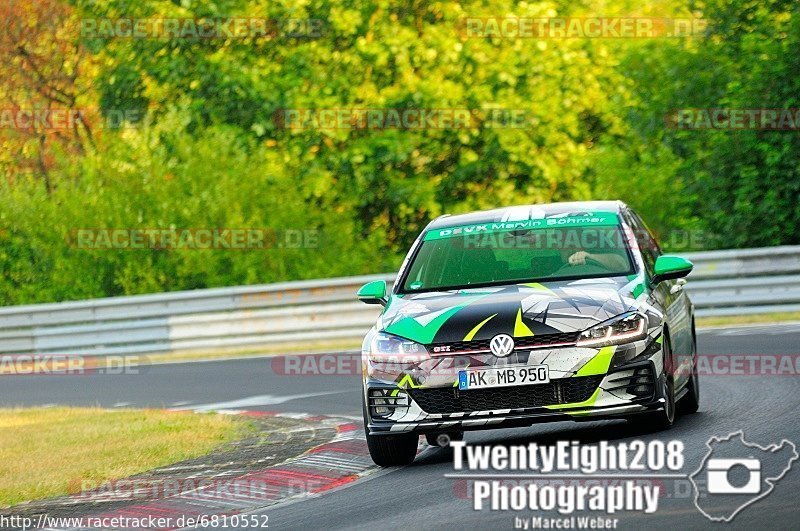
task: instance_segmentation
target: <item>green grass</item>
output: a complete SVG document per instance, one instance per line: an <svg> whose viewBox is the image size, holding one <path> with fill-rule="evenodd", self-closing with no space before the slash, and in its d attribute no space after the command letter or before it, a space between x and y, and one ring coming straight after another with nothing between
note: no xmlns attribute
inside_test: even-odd
<svg viewBox="0 0 800 531"><path fill-rule="evenodd" d="M66 494L84 481L104 481L122 478L151 469L202 455L225 443L242 438L255 429L245 418L213 414L151 410L107 410L96 408L61 408L0 409L0 507L6 507L25 501Z"/></svg>
<svg viewBox="0 0 800 531"><path fill-rule="evenodd" d="M751 324L779 322L800 321L800 312L779 312L775 313L735 316L707 317L697 317L696 324L698 328L705 327L745 324Z"/></svg>

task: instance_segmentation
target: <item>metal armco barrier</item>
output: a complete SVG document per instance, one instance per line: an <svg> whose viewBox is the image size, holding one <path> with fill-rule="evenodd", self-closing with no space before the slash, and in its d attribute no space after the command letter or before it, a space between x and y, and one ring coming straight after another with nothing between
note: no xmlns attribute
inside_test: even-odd
<svg viewBox="0 0 800 531"><path fill-rule="evenodd" d="M289 344L302 346L347 341L355 345L374 322L381 309L360 303L354 297L359 286L371 280L384 279L391 282L393 274L341 278L98 299L85 301L19 306L0 308L0 353L24 354L28 353L90 355L165 353L203 350L278 347ZM715 251L684 254L696 264L686 287L700 316L715 316L800 311L800 245L757 249Z"/></svg>

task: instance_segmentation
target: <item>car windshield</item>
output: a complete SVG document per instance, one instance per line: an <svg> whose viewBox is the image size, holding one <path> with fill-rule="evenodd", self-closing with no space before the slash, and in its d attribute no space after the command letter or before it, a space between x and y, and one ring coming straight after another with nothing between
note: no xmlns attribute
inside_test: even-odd
<svg viewBox="0 0 800 531"><path fill-rule="evenodd" d="M420 248L414 257L401 288L402 293L462 288L479 285L496 285L534 281L549 281L616 276L630 274L634 271L627 245L619 224L599 227L573 227L512 230L467 234L455 232L443 238L440 234L435 237L426 234Z"/></svg>

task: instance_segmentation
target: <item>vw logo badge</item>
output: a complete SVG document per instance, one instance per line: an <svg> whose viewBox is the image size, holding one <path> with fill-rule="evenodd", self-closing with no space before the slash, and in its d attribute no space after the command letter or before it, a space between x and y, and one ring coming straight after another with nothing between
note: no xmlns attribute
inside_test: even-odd
<svg viewBox="0 0 800 531"><path fill-rule="evenodd" d="M511 336L504 334L500 334L493 337L490 342L490 349L493 354L498 357L506 357L514 350L514 341Z"/></svg>

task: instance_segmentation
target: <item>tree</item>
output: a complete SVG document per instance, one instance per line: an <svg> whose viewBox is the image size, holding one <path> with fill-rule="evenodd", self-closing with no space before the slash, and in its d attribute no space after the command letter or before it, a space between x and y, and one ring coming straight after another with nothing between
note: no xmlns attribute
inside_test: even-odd
<svg viewBox="0 0 800 531"><path fill-rule="evenodd" d="M3 155L0 159L0 165L7 177L15 177L21 172L33 173L42 179L48 192L52 192L51 172L57 155L78 156L83 153L85 143L93 140L85 110L77 108L92 81L86 71L91 69L91 57L80 43L77 31L77 18L73 9L58 0L44 0L33 2L22 0L6 0L0 4L0 17L3 21L3 30L0 34L0 99L3 115L3 130L0 134Z"/></svg>

